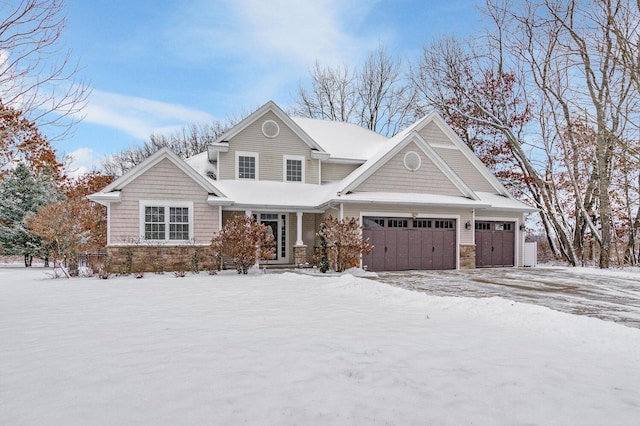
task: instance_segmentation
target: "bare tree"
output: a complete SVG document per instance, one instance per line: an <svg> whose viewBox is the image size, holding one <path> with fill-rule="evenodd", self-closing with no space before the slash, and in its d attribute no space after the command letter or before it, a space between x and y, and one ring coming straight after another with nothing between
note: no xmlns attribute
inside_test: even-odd
<svg viewBox="0 0 640 426"><path fill-rule="evenodd" d="M640 264L640 135L640 120L639 109L636 105L626 114L626 118L633 123L630 130L636 134L627 138L628 143L624 145L616 160L622 172L613 178L623 194L622 213L623 221L627 228L627 242L625 250L625 260L631 264ZM616 2L613 6L609 0L606 4L609 10L615 11L616 19L609 19L610 28L615 37L615 41L620 50L620 54L617 59L634 86L636 92L640 94L640 2L635 1Z"/></svg>
<svg viewBox="0 0 640 426"><path fill-rule="evenodd" d="M79 65L71 60L71 51L64 47L61 38L65 25L65 19L62 0L21 0L17 2L1 2L3 16L0 20L0 98L5 105L25 112L28 118L40 127L55 127L57 134L49 139L62 139L78 120L90 92L87 85L79 76Z"/></svg>
<svg viewBox="0 0 640 426"><path fill-rule="evenodd" d="M360 117L360 125L384 135L394 135L407 125L410 118L410 106L413 102L414 93L405 81L402 68L402 60L393 58L384 46L380 46L369 54L356 78L357 103Z"/></svg>
<svg viewBox="0 0 640 426"><path fill-rule="evenodd" d="M230 128L235 123L230 119L224 123L215 121L210 124L191 124L184 127L178 132L168 135L153 133L142 145L129 148L105 158L102 165L105 172L111 175L120 176L164 147L167 147L183 159L207 151L207 145L215 140Z"/></svg>
<svg viewBox="0 0 640 426"><path fill-rule="evenodd" d="M297 94L296 105L293 110L295 114L306 117L326 120L348 122L352 120L356 109L355 98L354 76L346 64L335 68L323 67L317 60L310 72L312 90L308 91L300 85Z"/></svg>
<svg viewBox="0 0 640 426"><path fill-rule="evenodd" d="M310 88L308 91L302 84L298 88L291 113L303 117L353 123L388 136L394 135L408 124L414 93L406 82L400 58L394 59L383 45L370 52L361 68L356 68L352 71L345 65L332 68L327 66L323 67L317 60L310 72Z"/></svg>
<svg viewBox="0 0 640 426"><path fill-rule="evenodd" d="M574 187L576 224L575 245L587 229L599 246L599 265L604 268L608 267L612 256L613 221L611 192L614 157L624 145L631 122L627 112L637 105L638 93L621 63L621 47L615 36L614 27L629 18L621 12L621 6L628 5L628 0L607 0L599 2L586 2L574 0L567 2L553 2L546 0L539 4L530 2L522 11L512 10L517 23L512 34L522 58L530 67L541 96L540 101L547 103L554 112L553 119L564 156L564 165ZM582 134L573 127L582 119L594 130L591 140L593 169L588 180L581 182L576 173L578 151L586 148L579 140Z"/></svg>
<svg viewBox="0 0 640 426"><path fill-rule="evenodd" d="M454 40L442 41L426 48L420 62L412 70L412 80L421 95L416 110L435 106L453 122L457 118L463 128L461 135L471 143L474 128L491 128L501 135L509 147L515 163L520 167L528 195L539 211L553 251L574 265L584 260L586 243L593 240L598 244L598 266L607 268L614 254L614 216L613 203L623 198L633 203L631 192L626 198L616 193L612 178L623 162L613 160L623 153L629 155L632 128L637 130L637 118L630 112L637 111L639 87L633 84L632 69L637 73L637 45L629 44L627 40L638 41L637 4L634 18L629 17L630 0L579 1L528 0L524 2L488 0L484 11L493 24L484 37L477 37L467 47Z"/></svg>

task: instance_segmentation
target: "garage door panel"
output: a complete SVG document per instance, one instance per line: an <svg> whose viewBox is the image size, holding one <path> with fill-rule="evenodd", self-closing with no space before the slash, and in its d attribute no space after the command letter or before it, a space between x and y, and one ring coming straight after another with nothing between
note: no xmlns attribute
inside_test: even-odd
<svg viewBox="0 0 640 426"><path fill-rule="evenodd" d="M412 229L408 231L409 238L408 269L422 269L422 259L423 255L422 244L422 232L416 229Z"/></svg>
<svg viewBox="0 0 640 426"><path fill-rule="evenodd" d="M438 269L443 269L443 247L442 247L444 240L442 232L436 231L433 233L432 248L432 255L433 269L440 270Z"/></svg>
<svg viewBox="0 0 640 426"><path fill-rule="evenodd" d="M385 230L384 236L385 240L384 253L384 270L394 271L397 270L397 264L396 260L397 252L397 230Z"/></svg>
<svg viewBox="0 0 640 426"><path fill-rule="evenodd" d="M455 252L455 248L456 236L454 230L443 231L443 269L455 269L456 265Z"/></svg>
<svg viewBox="0 0 640 426"><path fill-rule="evenodd" d="M503 257L505 266L515 266L514 260L515 254L514 256L515 248L515 236L512 232L512 235L505 234L503 241Z"/></svg>
<svg viewBox="0 0 640 426"><path fill-rule="evenodd" d="M409 269L409 229L400 229L396 234L396 270L405 270Z"/></svg>
<svg viewBox="0 0 640 426"><path fill-rule="evenodd" d="M425 230L421 232L422 246L422 256L421 268L425 270L430 270L434 269L433 262L433 236L432 231Z"/></svg>
<svg viewBox="0 0 640 426"><path fill-rule="evenodd" d="M372 244L374 245L374 249L372 252L372 258L374 263L379 264L384 264L384 256L385 238L385 234L384 230L374 230L372 234Z"/></svg>
<svg viewBox="0 0 640 426"><path fill-rule="evenodd" d="M491 257L491 264L495 266L504 266L503 257L503 236L501 232L497 232L493 236L492 240Z"/></svg>

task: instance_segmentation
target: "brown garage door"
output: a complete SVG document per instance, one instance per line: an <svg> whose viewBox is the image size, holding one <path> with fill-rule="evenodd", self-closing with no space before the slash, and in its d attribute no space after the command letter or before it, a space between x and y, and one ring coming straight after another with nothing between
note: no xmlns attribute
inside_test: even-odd
<svg viewBox="0 0 640 426"><path fill-rule="evenodd" d="M456 269L456 243L455 220L447 219L421 219L365 217L363 222L365 228L363 232L364 239L369 238L374 247L372 253L363 256L363 265L367 265L368 269L374 271L391 271L415 269Z"/></svg>
<svg viewBox="0 0 640 426"><path fill-rule="evenodd" d="M480 268L485 267L497 267L514 266L515 232L515 222L475 221L475 228L476 258L476 267Z"/></svg>

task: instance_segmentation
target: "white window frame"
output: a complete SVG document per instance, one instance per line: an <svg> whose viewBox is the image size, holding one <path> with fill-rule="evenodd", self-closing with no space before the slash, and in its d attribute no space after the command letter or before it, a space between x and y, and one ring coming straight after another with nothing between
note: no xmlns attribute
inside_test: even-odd
<svg viewBox="0 0 640 426"><path fill-rule="evenodd" d="M305 165L306 161L304 156L284 155L283 158L283 182L301 183L305 183ZM301 181L291 181L287 180L287 160L301 161Z"/></svg>
<svg viewBox="0 0 640 426"><path fill-rule="evenodd" d="M194 206L193 202L162 200L139 200L139 229L140 241L144 241L150 243L158 243L179 245L183 244L187 244L194 241ZM145 207L164 207L165 211L165 239L145 239ZM173 240L169 238L170 232L170 208L188 208L189 240Z"/></svg>
<svg viewBox="0 0 640 426"><path fill-rule="evenodd" d="M242 180L259 180L259 154L256 152L252 152L236 151L235 156L235 179L238 180L240 179L239 174L239 156L251 157L255 157L255 179L242 178Z"/></svg>

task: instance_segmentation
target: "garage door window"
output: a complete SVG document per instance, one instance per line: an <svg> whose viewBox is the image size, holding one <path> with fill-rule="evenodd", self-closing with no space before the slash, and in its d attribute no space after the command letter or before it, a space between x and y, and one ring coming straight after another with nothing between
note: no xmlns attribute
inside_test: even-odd
<svg viewBox="0 0 640 426"><path fill-rule="evenodd" d="M435 221L435 228L444 229L453 229L454 227L453 221L449 220L439 220Z"/></svg>
<svg viewBox="0 0 640 426"><path fill-rule="evenodd" d="M408 220L406 219L389 219L388 222L387 226L390 228L407 228L408 226Z"/></svg>
<svg viewBox="0 0 640 426"><path fill-rule="evenodd" d="M431 220L413 220L413 227L416 228L431 228L432 225Z"/></svg>

